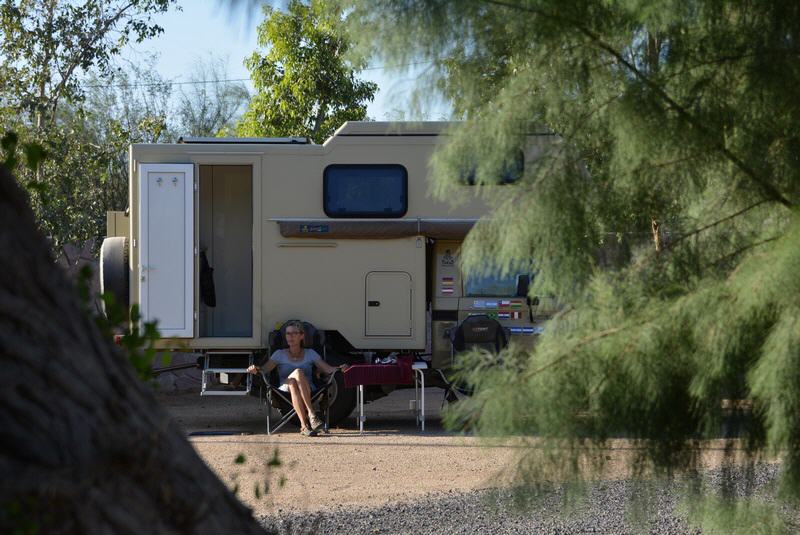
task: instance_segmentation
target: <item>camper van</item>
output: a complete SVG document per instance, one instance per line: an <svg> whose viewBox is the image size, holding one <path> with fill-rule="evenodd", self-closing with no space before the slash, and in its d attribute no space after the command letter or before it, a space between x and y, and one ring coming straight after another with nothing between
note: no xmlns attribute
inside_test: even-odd
<svg viewBox="0 0 800 535"><path fill-rule="evenodd" d="M489 210L479 198L455 207L429 197L430 159L441 139L448 123L347 122L321 146L300 138L238 139L184 139L176 144L135 144L130 147L129 210L108 214L108 237L102 245L101 276L104 291L114 292L123 303L138 304L144 321L157 321L161 348L196 352L204 357L204 393L212 393L210 377L218 373L210 357L223 355L253 362L270 352L269 333L290 318L306 320L325 334L325 358L333 364L367 362L393 354L413 355L428 362L427 385L443 385L452 360L451 331L470 315L484 315L497 320L513 340L530 343L539 334L550 311L546 301L528 297L527 273L506 277L465 278L458 261L460 244L475 222ZM341 384L330 411L332 424L353 410L356 396ZM367 401L386 394L386 385L367 392Z"/></svg>

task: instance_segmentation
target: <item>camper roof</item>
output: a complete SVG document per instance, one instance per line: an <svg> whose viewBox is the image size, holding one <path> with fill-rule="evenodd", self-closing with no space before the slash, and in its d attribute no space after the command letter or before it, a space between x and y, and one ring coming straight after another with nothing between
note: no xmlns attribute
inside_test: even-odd
<svg viewBox="0 0 800 535"><path fill-rule="evenodd" d="M455 123L445 121L433 122L390 122L368 121L348 121L334 133L334 137L339 136L435 136L443 134L446 128L453 125Z"/></svg>
<svg viewBox="0 0 800 535"><path fill-rule="evenodd" d="M295 137L253 138L241 138L223 137L219 138L213 137L180 137L177 143L204 144L309 144L308 138L302 137Z"/></svg>

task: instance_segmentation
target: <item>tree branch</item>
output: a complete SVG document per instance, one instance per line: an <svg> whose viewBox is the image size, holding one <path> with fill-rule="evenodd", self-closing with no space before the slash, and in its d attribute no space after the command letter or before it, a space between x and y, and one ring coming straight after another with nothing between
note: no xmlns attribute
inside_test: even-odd
<svg viewBox="0 0 800 535"><path fill-rule="evenodd" d="M667 245L668 248L690 237L698 234L704 231L735 218L769 201L763 199L723 218L693 230L676 238L675 240L670 241Z"/></svg>
<svg viewBox="0 0 800 535"><path fill-rule="evenodd" d="M548 363L536 369L523 374L523 379L528 379L541 373L561 363L577 354L574 350L598 340L617 334L628 327L617 327L593 333L579 340L576 345L572 346L569 353L565 353Z"/></svg>
<svg viewBox="0 0 800 535"><path fill-rule="evenodd" d="M684 107L679 104L661 87L649 78L612 46L607 43L597 34L577 21L535 9L500 0L484 0L486 3L500 7L522 11L542 16L549 19L567 22L588 38L600 49L608 53L663 100L680 117L691 126L713 139L710 132L693 116ZM721 142L712 140L712 146L754 182L764 192L766 197L787 207L792 207L793 203L786 198L770 183L756 172Z"/></svg>
<svg viewBox="0 0 800 535"><path fill-rule="evenodd" d="M716 266L725 262L749 250L779 239L781 236L779 235L756 242L749 244L738 249L718 259L707 267Z"/></svg>
<svg viewBox="0 0 800 535"><path fill-rule="evenodd" d="M110 16L98 25L97 29L93 33L93 39L89 39L83 46L77 48L74 52L72 58L65 67L66 71L59 72L61 79L53 90L53 96L51 105L50 118L51 123L55 119L58 103L61 97L61 93L77 68L82 62L82 56L90 46L94 46L107 35L110 30L122 17L126 12L134 6L135 2L131 2L119 8L117 12Z"/></svg>

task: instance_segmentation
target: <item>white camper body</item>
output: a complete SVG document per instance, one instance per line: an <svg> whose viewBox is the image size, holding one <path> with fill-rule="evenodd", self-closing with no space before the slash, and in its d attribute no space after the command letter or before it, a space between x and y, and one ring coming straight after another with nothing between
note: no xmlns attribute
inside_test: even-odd
<svg viewBox="0 0 800 535"><path fill-rule="evenodd" d="M513 334L534 335L547 311L539 311L513 289L501 295L468 294L457 263L458 247L473 223L488 211L477 197L456 207L429 197L430 161L447 123L415 123L349 122L322 145L310 144L301 139L239 140L209 140L171 144L134 144L130 150L130 204L128 218L116 214L109 217L109 234L127 237L128 300L140 306L144 321L158 321L163 348L190 348L196 351L268 351L268 333L290 318L300 318L325 331L339 357L356 362L360 355L394 351L431 355L433 369L450 365L448 330L469 314L487 314L500 320ZM205 277L202 254L212 269L216 306L209 306L200 280Z"/></svg>

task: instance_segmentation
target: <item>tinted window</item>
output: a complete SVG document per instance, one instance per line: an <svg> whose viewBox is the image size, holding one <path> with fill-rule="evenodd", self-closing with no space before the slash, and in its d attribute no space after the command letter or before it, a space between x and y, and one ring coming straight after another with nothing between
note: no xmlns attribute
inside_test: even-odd
<svg viewBox="0 0 800 535"><path fill-rule="evenodd" d="M465 276L465 296L472 297L526 297L533 275L517 274L503 276L497 275L475 276Z"/></svg>
<svg viewBox="0 0 800 535"><path fill-rule="evenodd" d="M402 165L331 165L324 170L324 211L330 217L364 217L385 218L402 217L407 212L407 171Z"/></svg>
<svg viewBox="0 0 800 535"><path fill-rule="evenodd" d="M524 154L520 151L515 160L511 163L505 166L499 178L496 183L500 185L514 184L521 178L524 172ZM476 173L474 168L468 172L463 174L462 179L463 182L468 185L476 185Z"/></svg>
<svg viewBox="0 0 800 535"><path fill-rule="evenodd" d="M489 275L481 277L467 277L465 283L465 295L471 297L515 296L517 287L517 274L502 277L497 275Z"/></svg>

